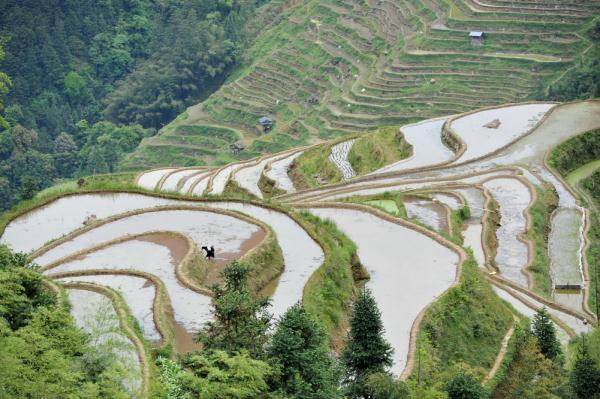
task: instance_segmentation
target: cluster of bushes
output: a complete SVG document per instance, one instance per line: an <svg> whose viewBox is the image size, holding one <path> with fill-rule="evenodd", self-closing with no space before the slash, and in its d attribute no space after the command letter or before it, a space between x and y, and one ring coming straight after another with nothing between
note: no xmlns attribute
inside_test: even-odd
<svg viewBox="0 0 600 399"><path fill-rule="evenodd" d="M111 353L100 352L89 345L90 337L76 327L67 307L58 303L56 295L45 286L43 278L34 265L30 263L25 255L12 253L6 246L0 246L0 396L7 399L16 398L126 398L131 397L122 380L123 370L121 365Z"/></svg>
<svg viewBox="0 0 600 399"><path fill-rule="evenodd" d="M555 168L563 175L566 175L579 167L589 162L600 159L600 130L592 130L581 135L570 138L553 149L550 155L549 160L550 164Z"/></svg>
<svg viewBox="0 0 600 399"><path fill-rule="evenodd" d="M592 47L584 57L576 61L576 66L565 74L563 78L548 88L547 99L558 101L566 101L578 99L584 99L600 97L600 21L598 21L588 30L587 35L592 43Z"/></svg>

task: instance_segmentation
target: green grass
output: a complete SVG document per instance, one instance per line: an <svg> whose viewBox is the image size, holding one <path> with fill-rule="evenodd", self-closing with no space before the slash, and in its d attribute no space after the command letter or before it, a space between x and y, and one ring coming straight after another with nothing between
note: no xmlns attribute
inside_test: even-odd
<svg viewBox="0 0 600 399"><path fill-rule="evenodd" d="M329 332L330 344L335 349L341 348L346 331L347 323L347 312L355 292L355 281L365 277L366 273L360 264L356 252L356 245L348 238L330 221L324 221L307 212L296 214L304 226L311 230L314 237L318 237L325 252L325 259L323 264L310 278L304 288L303 301L306 308Z"/></svg>
<svg viewBox="0 0 600 399"><path fill-rule="evenodd" d="M476 376L483 377L492 366L500 348L500 343L513 322L511 310L493 291L471 256L463 265L460 283L448 291L426 311L418 337L418 359L411 379L414 383L419 379L424 386L440 387L460 369L470 369Z"/></svg>
<svg viewBox="0 0 600 399"><path fill-rule="evenodd" d="M600 159L592 161L572 171L567 175L566 174L565 179L571 187L576 188L578 183L585 178L589 177L592 173L600 168Z"/></svg>
<svg viewBox="0 0 600 399"><path fill-rule="evenodd" d="M532 223L531 228L526 232L526 237L534 243L534 256L531 264L527 270L533 275L533 291L541 295L546 298L550 298L552 291L552 280L550 270L550 259L548 253L548 242L551 225L552 214L558 205L558 197L552 186L546 184L543 188L537 187L537 197L536 201L529 211L532 219Z"/></svg>
<svg viewBox="0 0 600 399"><path fill-rule="evenodd" d="M386 127L382 127L373 132L360 137L355 141L348 156L349 161L357 175L363 175L378 169L381 167L406 158L412 154L412 147L404 138L396 126L390 126Z"/></svg>
<svg viewBox="0 0 600 399"><path fill-rule="evenodd" d="M328 183L339 182L342 177L340 170L328 159L331 153L331 146L335 143L327 143L311 148L295 159L290 168L289 174L295 185L298 189L304 189L317 186L320 183Z"/></svg>
<svg viewBox="0 0 600 399"><path fill-rule="evenodd" d="M404 205L404 197L405 193L401 192L385 192L366 196L355 195L339 199L343 202L349 202L369 205L377 208L393 216L407 219L407 214Z"/></svg>
<svg viewBox="0 0 600 399"><path fill-rule="evenodd" d="M392 215L398 215L400 214L400 210L395 200L371 200L365 202L366 204L374 206L383 210L388 213Z"/></svg>
<svg viewBox="0 0 600 399"><path fill-rule="evenodd" d="M582 134L569 139L555 147L551 152L548 161L558 172L564 176L590 162L600 159L600 129L586 132Z"/></svg>

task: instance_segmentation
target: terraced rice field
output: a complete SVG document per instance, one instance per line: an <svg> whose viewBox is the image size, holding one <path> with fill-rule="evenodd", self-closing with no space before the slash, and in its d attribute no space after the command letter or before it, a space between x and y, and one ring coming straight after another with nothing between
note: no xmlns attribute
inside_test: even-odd
<svg viewBox="0 0 600 399"><path fill-rule="evenodd" d="M600 102L592 101L560 105L541 104L500 107L411 125L402 129L415 151L412 158L365 176L358 176L341 182L296 192L287 171L293 161L303 150L250 159L215 169L169 168L140 173L135 182L149 193L89 193L64 196L18 216L8 224L0 240L16 250L30 253L47 274L66 286L79 303L72 312L79 317L83 305L96 307L103 291L89 291L93 287L108 287L124 299L149 345L160 345L172 339L180 352L195 348L190 338L211 315L210 290L205 282L215 278L217 269L233 259L251 260L256 253L268 249L281 254L281 270L259 263L257 270L261 293L271 296L275 317L298 301L307 301L306 292L316 274L322 273L329 256L325 241L307 223L303 211L331 221L356 244L358 258L369 274L368 283L381 309L386 336L395 349L393 370L398 376L408 377L414 364L415 338L425 309L456 282L469 247L482 272L519 314L530 317L534 309L547 306L565 338L589 329L597 322L587 304L582 258L586 219L579 201L545 162L546 153L559 143L579 133L600 127ZM576 291L544 297L535 292L535 282L527 270L535 253L530 238L530 209L543 182L554 186L560 200L549 225L548 252L552 285L575 284ZM263 180L269 180L281 191L267 202L263 201ZM199 247L214 244L218 258L213 262L204 260ZM382 30L395 14L373 11L381 20ZM479 125L498 118L501 127L488 128ZM396 202L385 196L401 195L405 216ZM368 202L358 196L378 196ZM430 153L426 143L437 143ZM178 198L164 192L178 192Z"/></svg>
<svg viewBox="0 0 600 399"><path fill-rule="evenodd" d="M559 1L546 5L523 1L488 3L470 0L327 1L315 0L288 3L278 0L267 6L283 10L282 16L270 29L259 36L248 52L248 62L234 72L234 78L205 101L190 108L157 136L145 140L140 148L126 163L125 167L181 165L225 163L234 159L245 159L343 135L359 133L384 125L402 125L427 119L461 113L483 107L523 101L539 96L547 86L573 67L579 57L584 57L592 42L586 32L600 9L599 1ZM273 129L265 135L258 124L258 118L268 116L275 121ZM227 145L242 140L249 146L238 155L230 155ZM470 42L469 31L485 31L483 43ZM404 167L420 167L421 155ZM448 154L430 154L441 163ZM483 124L494 120L482 112ZM544 106L529 105L524 107L543 110ZM498 129L510 128L510 122L506 121ZM494 139L483 143L492 147Z"/></svg>

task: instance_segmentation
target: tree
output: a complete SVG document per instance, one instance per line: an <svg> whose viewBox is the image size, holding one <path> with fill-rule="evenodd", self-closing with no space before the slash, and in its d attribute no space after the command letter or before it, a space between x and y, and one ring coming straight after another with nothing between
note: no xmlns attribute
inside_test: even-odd
<svg viewBox="0 0 600 399"><path fill-rule="evenodd" d="M560 344L556 336L556 331L552 323L551 318L548 312L545 308L542 308L537 311L533 321L532 330L532 334L537 338L541 353L548 358L555 361L561 353Z"/></svg>
<svg viewBox="0 0 600 399"><path fill-rule="evenodd" d="M192 371L193 375L179 375L184 390L190 393L192 397L206 399L228 399L232 398L243 399L249 399L265 397L268 391L267 379L271 376L272 370L268 364L262 361L250 358L246 352L232 355L220 350L214 351L204 351L200 354L194 354L183 359L183 366Z"/></svg>
<svg viewBox="0 0 600 399"><path fill-rule="evenodd" d="M369 375L367 379L365 385L368 396L373 399L408 399L410 396L410 390L404 382L398 380L389 374L387 373L377 373Z"/></svg>
<svg viewBox="0 0 600 399"><path fill-rule="evenodd" d="M78 151L79 149L73 137L69 134L65 132L61 132L54 141L54 151L55 167L61 176L71 176L78 166Z"/></svg>
<svg viewBox="0 0 600 399"><path fill-rule="evenodd" d="M22 179L21 188L21 199L25 200L32 199L38 191L38 183L36 179L32 176L26 176Z"/></svg>
<svg viewBox="0 0 600 399"><path fill-rule="evenodd" d="M349 392L352 397L363 397L367 395L364 386L367 376L373 373L385 372L393 363L392 357L393 349L383 336L384 330L380 312L374 299L369 289L364 289L358 296L353 306L350 318L350 329L347 339L347 344L342 354L342 360L346 369L346 376L345 380L349 387Z"/></svg>
<svg viewBox="0 0 600 399"><path fill-rule="evenodd" d="M9 125L2 115L4 111L4 98L8 92L11 85L11 81L7 74L1 71L0 72L0 131L7 129ZM3 42L4 41L0 40L0 63L4 59Z"/></svg>
<svg viewBox="0 0 600 399"><path fill-rule="evenodd" d="M224 281L223 286L213 286L213 321L208 321L196 337L206 350L223 350L230 354L234 354L243 350L248 351L251 356L261 358L264 353L264 347L267 340L267 332L272 317L267 311L270 302L265 298L254 299L247 286L247 282L250 270L247 266L241 263L234 261L224 269L221 275Z"/></svg>
<svg viewBox="0 0 600 399"><path fill-rule="evenodd" d="M578 399L596 399L600 398L600 369L590 355L588 348L585 341L585 334L583 340L578 349L578 351L570 378L572 388Z"/></svg>
<svg viewBox="0 0 600 399"><path fill-rule="evenodd" d="M448 399L483 399L487 397L487 393L481 384L474 378L470 375L462 373L457 375L445 385L445 390L448 394Z"/></svg>
<svg viewBox="0 0 600 399"><path fill-rule="evenodd" d="M71 72L67 73L64 79L65 92L68 97L72 101L76 103L82 103L90 98L91 94L87 86L86 80L78 73L74 71L69 71Z"/></svg>
<svg viewBox="0 0 600 399"><path fill-rule="evenodd" d="M515 330L515 346L513 360L508 369L505 377L492 394L492 399L507 399L517 398L522 399L557 398L556 392L565 382L565 377L562 368L558 363L547 358L541 353L536 337L531 334L529 326L518 326Z"/></svg>
<svg viewBox="0 0 600 399"><path fill-rule="evenodd" d="M298 303L288 309L279 321L277 327L267 351L269 359L280 371L279 377L273 385L274 390L285 394L285 398L326 399L340 397L338 372L337 366L328 354L326 333L319 324L309 315L301 304Z"/></svg>

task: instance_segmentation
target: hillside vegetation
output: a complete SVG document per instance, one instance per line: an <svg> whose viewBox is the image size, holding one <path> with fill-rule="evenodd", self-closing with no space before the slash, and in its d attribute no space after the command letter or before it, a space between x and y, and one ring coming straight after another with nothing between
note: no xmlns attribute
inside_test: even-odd
<svg viewBox="0 0 600 399"><path fill-rule="evenodd" d="M244 158L267 152L273 152L311 142L314 138L325 139L367 130L384 125L401 124L434 116L454 114L481 107L542 97L547 88L596 55L593 17L600 8L596 2L560 1L549 4L538 2L494 2L492 6L473 0L413 0L368 2L335 0L295 2L276 0L271 5L279 4L285 10L269 29L264 29L246 54L246 62L237 68L223 86L207 100L191 108L176 121L175 126L206 126L209 134L213 128L227 129L250 146L238 156ZM131 168L198 162L194 154L211 163L215 156L199 153L190 136L204 136L205 132L186 135L187 144L182 143L171 125L161 131L158 137L145 141L123 166ZM265 135L256 121L265 114L275 120L274 129ZM482 45L469 41L468 33L474 30L483 30L486 34Z"/></svg>
<svg viewBox="0 0 600 399"><path fill-rule="evenodd" d="M0 168L3 172L0 181L0 207L5 208L36 191L52 184L54 179L96 173L115 172L119 159L135 149L142 138L152 135L192 104L206 97L220 85L236 63L241 59L242 50L253 36L250 32L258 27L255 20L245 23L263 1L221 1L193 0L144 1L136 0L98 1L4 1L0 8L0 97L6 96L4 108L0 102L0 142L3 148L0 154Z"/></svg>

